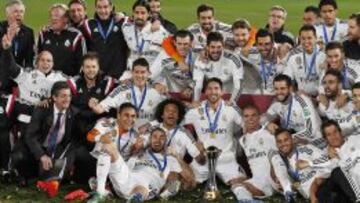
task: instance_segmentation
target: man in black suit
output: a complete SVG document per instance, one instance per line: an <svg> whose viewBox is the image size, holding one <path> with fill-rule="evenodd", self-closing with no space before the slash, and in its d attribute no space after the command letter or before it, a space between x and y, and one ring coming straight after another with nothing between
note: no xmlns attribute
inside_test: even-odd
<svg viewBox="0 0 360 203"><path fill-rule="evenodd" d="M12 165L18 172L20 176L26 179L36 176L38 171L41 179L49 180L52 179L61 179L68 170L72 164L75 156L74 150L78 139L75 135L76 125L76 110L70 106L71 100L71 91L66 82L56 82L53 86L51 92L53 103L49 108L35 108L29 125L23 141L16 144L12 153L11 158ZM26 184L26 180L22 183Z"/></svg>

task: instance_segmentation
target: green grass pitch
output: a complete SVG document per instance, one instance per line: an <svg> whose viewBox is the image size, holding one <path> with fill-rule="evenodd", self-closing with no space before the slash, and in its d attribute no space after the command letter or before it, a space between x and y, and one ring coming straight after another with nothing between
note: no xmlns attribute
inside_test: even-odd
<svg viewBox="0 0 360 203"><path fill-rule="evenodd" d="M206 3L213 5L215 8L215 14L216 18L230 24L238 18L245 18L258 28L263 27L266 23L269 8L274 5L280 5L287 9L288 13L288 17L286 23L286 28L290 30L295 35L301 24L303 8L308 5L318 5L318 0L162 0L163 16L177 24L178 28L185 28L192 23L196 22L196 9L199 4ZM80 187L77 185L69 185L61 186L61 191L57 197L50 200L42 193L37 192L36 188L32 186L26 189L19 189L14 185L4 185L0 184L0 203L5 202L63 202L64 195L68 192ZM36 34L43 25L47 24L48 16L48 9L51 4L59 2L64 3L69 2L64 0L23 0L27 6L25 20L26 24L33 28ZM346 19L351 13L360 11L360 0L338 0L339 14L340 19ZM198 190L192 192L179 194L175 199L168 202L199 202L202 193ZM134 1L130 0L113 0L117 11L123 11L130 15L131 13L131 7ZM229 191L222 189L224 200L223 202L235 202ZM94 7L94 0L87 0L89 17L93 17ZM5 15L4 7L7 0L0 0L0 19L4 19ZM282 196L276 196L266 200L266 202L283 202ZM304 202L305 200L299 199L298 202Z"/></svg>

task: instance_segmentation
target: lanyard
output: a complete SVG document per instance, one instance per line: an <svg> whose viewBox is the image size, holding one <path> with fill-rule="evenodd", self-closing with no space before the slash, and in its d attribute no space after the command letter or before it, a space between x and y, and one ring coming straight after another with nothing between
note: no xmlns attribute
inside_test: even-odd
<svg viewBox="0 0 360 203"><path fill-rule="evenodd" d="M287 166L288 170L288 171L290 175L295 181L299 181L300 180L300 176L299 172L296 168L296 167L295 165L295 170L291 169L294 168L290 166L289 163L287 163L288 167ZM299 153L297 149L295 147L295 162L296 164L299 158Z"/></svg>
<svg viewBox="0 0 360 203"><path fill-rule="evenodd" d="M134 85L131 86L131 91L133 103L137 110L139 112L142 107L143 103L144 103L147 92L147 86L145 86L145 87L142 94L140 103L138 106L137 98L135 90Z"/></svg>
<svg viewBox="0 0 360 203"><path fill-rule="evenodd" d="M325 25L324 24L322 25L324 38L325 40L325 44L329 43L328 37ZM337 30L337 24L335 21L335 26L333 32L332 31L331 41L334 41Z"/></svg>
<svg viewBox="0 0 360 203"><path fill-rule="evenodd" d="M129 134L129 139L127 143L121 148L121 135L119 135L118 142L118 149L120 153L124 151L127 146L129 145L130 141L133 136L133 134L134 130L132 129L130 129Z"/></svg>
<svg viewBox="0 0 360 203"><path fill-rule="evenodd" d="M261 64L260 62L261 68L261 75L265 85L265 89L267 89L267 84L268 80L271 75L273 71L273 67L274 63L272 62L271 61L269 66L266 66L265 62L261 57Z"/></svg>
<svg viewBox="0 0 360 203"><path fill-rule="evenodd" d="M103 28L99 20L96 20L97 24L97 27L101 36L102 36L103 40L106 41L110 34L114 26L114 19L111 19L107 32L105 33Z"/></svg>
<svg viewBox="0 0 360 203"><path fill-rule="evenodd" d="M294 97L290 96L292 98L288 98L290 99L290 104L289 102L288 109L287 118L285 124L285 129L288 129L290 123L292 108L293 102L293 98Z"/></svg>
<svg viewBox="0 0 360 203"><path fill-rule="evenodd" d="M316 48L315 48L312 54L310 64L307 62L306 57L305 50L303 53L304 64L305 66L306 80L309 80L311 75L315 75L317 74L316 71L316 61L317 53L318 53Z"/></svg>
<svg viewBox="0 0 360 203"><path fill-rule="evenodd" d="M151 157L155 162L157 166L158 169L161 173L164 172L164 171L167 166L167 155L163 155L164 159L163 166L161 166L161 164L158 158L149 150L150 151L148 151Z"/></svg>
<svg viewBox="0 0 360 203"><path fill-rule="evenodd" d="M141 43L139 43L139 40L138 31L135 25L134 27L135 37L136 43L136 47L138 54L140 54L141 55L143 51L145 42L145 41L142 37Z"/></svg>
<svg viewBox="0 0 360 203"><path fill-rule="evenodd" d="M350 85L347 77L347 68L348 67L344 66L341 72L343 78L342 79L342 85L344 89L350 89Z"/></svg>
<svg viewBox="0 0 360 203"><path fill-rule="evenodd" d="M179 128L179 126L176 126L176 127L173 131L168 142L167 146L170 146L172 140L176 134Z"/></svg>
<svg viewBox="0 0 360 203"><path fill-rule="evenodd" d="M222 106L222 102L216 111L214 120L212 123L208 110L209 108L208 101L205 106L205 110L207 118L209 124L209 128L211 133L214 133L218 125L219 118L221 113Z"/></svg>

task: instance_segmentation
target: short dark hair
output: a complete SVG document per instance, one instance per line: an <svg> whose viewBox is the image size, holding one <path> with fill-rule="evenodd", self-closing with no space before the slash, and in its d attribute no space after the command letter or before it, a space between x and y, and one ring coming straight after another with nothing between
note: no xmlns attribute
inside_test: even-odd
<svg viewBox="0 0 360 203"><path fill-rule="evenodd" d="M130 102L126 102L122 104L121 103L120 107L119 107L117 112L119 113L117 114L121 114L123 110L127 109L128 108L134 109L136 113L137 111L137 110L135 106L131 103Z"/></svg>
<svg viewBox="0 0 360 203"><path fill-rule="evenodd" d="M327 75L331 75L337 78L338 82L342 83L341 82L343 78L341 73L340 72L340 71L332 69L328 69L324 75L323 80Z"/></svg>
<svg viewBox="0 0 360 203"><path fill-rule="evenodd" d="M112 0L107 0L112 7L113 5L113 4ZM95 0L95 7L98 2L99 1L101 0Z"/></svg>
<svg viewBox="0 0 360 203"><path fill-rule="evenodd" d="M194 37L192 33L191 32L187 30L181 29L182 30L178 30L174 35L174 40L176 40L176 38L184 38L189 37L192 42L194 38Z"/></svg>
<svg viewBox="0 0 360 203"><path fill-rule="evenodd" d="M299 30L299 34L298 32L299 36L300 36L302 32L305 32L310 31L314 34L315 38L317 36L315 27L312 25L303 25Z"/></svg>
<svg viewBox="0 0 360 203"><path fill-rule="evenodd" d="M256 111L260 116L260 110L259 109L255 104L251 103L248 103L244 105L242 109L242 113L243 112L248 109L252 109L256 110Z"/></svg>
<svg viewBox="0 0 360 203"><path fill-rule="evenodd" d="M275 133L274 135L276 139L280 134L284 133L288 133L291 138L292 138L292 134L294 134L294 130L292 129L278 128L275 132Z"/></svg>
<svg viewBox="0 0 360 203"><path fill-rule="evenodd" d="M149 69L149 65L148 61L144 58L137 58L137 59L133 61L132 68L133 71L136 65L137 66L143 66L147 68L148 71Z"/></svg>
<svg viewBox="0 0 360 203"><path fill-rule="evenodd" d="M223 84L221 80L220 79L216 77L211 77L213 78L210 78L204 81L203 89L202 92L204 92L207 87L210 83L214 82L219 84L221 89L223 88Z"/></svg>
<svg viewBox="0 0 360 203"><path fill-rule="evenodd" d="M275 82L285 81L287 85L287 86L291 87L292 86L292 82L291 78L287 75L283 74L280 74L276 76L275 77L273 81L273 84L275 84Z"/></svg>
<svg viewBox="0 0 360 203"><path fill-rule="evenodd" d="M162 116L164 112L166 106L170 104L172 104L176 106L178 110L178 117L177 124L180 124L184 118L186 112L184 104L180 101L172 98L170 98L165 100L161 102L160 102L156 108L155 114L154 116L158 122L163 122L163 120Z"/></svg>
<svg viewBox="0 0 360 203"><path fill-rule="evenodd" d="M304 9L304 13L312 12L313 13L317 16L319 17L320 15L320 11L318 7L311 5L312 6L308 6Z"/></svg>
<svg viewBox="0 0 360 203"><path fill-rule="evenodd" d="M166 136L166 134L165 130L160 127L154 127L150 129L150 138L151 138L153 133L156 131L160 131L161 132Z"/></svg>
<svg viewBox="0 0 360 203"><path fill-rule="evenodd" d="M55 82L52 87L51 90L51 96L58 96L59 92L64 89L69 89L70 91L70 88L67 82L63 81L57 81L59 82Z"/></svg>
<svg viewBox="0 0 360 203"><path fill-rule="evenodd" d="M198 6L197 11L197 17L201 16L200 15L200 13L207 11L211 11L214 16L215 13L214 8L212 6L204 4L200 4L202 5Z"/></svg>
<svg viewBox="0 0 360 203"><path fill-rule="evenodd" d="M322 7L328 5L332 6L335 10L338 8L337 4L335 0L321 0L318 5L318 8L321 10Z"/></svg>
<svg viewBox="0 0 360 203"><path fill-rule="evenodd" d="M246 30L251 31L251 27L250 23L246 20L245 19L241 19L236 21L232 24L232 31L233 31L240 28L241 29L248 29Z"/></svg>
<svg viewBox="0 0 360 203"><path fill-rule="evenodd" d="M343 54L344 52L344 48L343 44L337 41L333 41L331 42L330 42L326 45L325 50L325 52L330 51L328 50L339 49Z"/></svg>
<svg viewBox="0 0 360 203"><path fill-rule="evenodd" d="M211 42L219 42L224 43L224 39L221 33L217 32L210 32L207 37L207 43L205 44L210 45Z"/></svg>
<svg viewBox="0 0 360 203"><path fill-rule="evenodd" d="M90 52L92 51L88 52L84 55L83 54L82 61L82 65L83 65L85 60L96 60L99 64L100 59L98 54L96 53L98 52Z"/></svg>
<svg viewBox="0 0 360 203"><path fill-rule="evenodd" d="M68 2L68 6L70 9L70 6L74 4L78 4L82 5L86 10L87 6L86 8L86 2L83 0L70 0L69 4Z"/></svg>
<svg viewBox="0 0 360 203"><path fill-rule="evenodd" d="M324 139L325 137L325 129L331 126L335 126L337 130L341 133L342 131L337 121L331 119L329 120L328 120L322 123L321 128L321 132Z"/></svg>
<svg viewBox="0 0 360 203"><path fill-rule="evenodd" d="M351 88L352 92L354 89L360 89L360 82L356 82L358 83L353 84Z"/></svg>
<svg viewBox="0 0 360 203"><path fill-rule="evenodd" d="M133 12L136 8L136 7L140 7L138 6L146 8L146 9L149 14L150 10L150 7L148 3L147 2L147 1L142 0L138 0L133 4L132 8Z"/></svg>
<svg viewBox="0 0 360 203"><path fill-rule="evenodd" d="M259 38L270 37L272 44L274 41L273 35L267 30L265 29L259 29L256 34L256 38L255 36L256 42L257 42Z"/></svg>
<svg viewBox="0 0 360 203"><path fill-rule="evenodd" d="M355 20L358 27L360 27L360 13L354 13L350 15L349 18L351 20Z"/></svg>

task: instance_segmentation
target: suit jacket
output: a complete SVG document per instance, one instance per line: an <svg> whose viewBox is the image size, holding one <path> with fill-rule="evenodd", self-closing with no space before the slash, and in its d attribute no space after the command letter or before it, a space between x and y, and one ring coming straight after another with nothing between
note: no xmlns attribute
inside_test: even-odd
<svg viewBox="0 0 360 203"><path fill-rule="evenodd" d="M28 147L30 151L34 156L36 160L39 160L42 155L47 154L46 150L43 145L46 139L53 124L54 116L54 108L52 104L50 108L44 108L36 107L32 115L31 121L27 129L25 136L25 142ZM74 107L70 107L66 112L65 131L64 135L61 142L57 144L55 154L55 158L59 157L64 151L68 144L70 144L68 151L75 147L76 143L78 142L78 138L76 136L76 121L77 111Z"/></svg>

